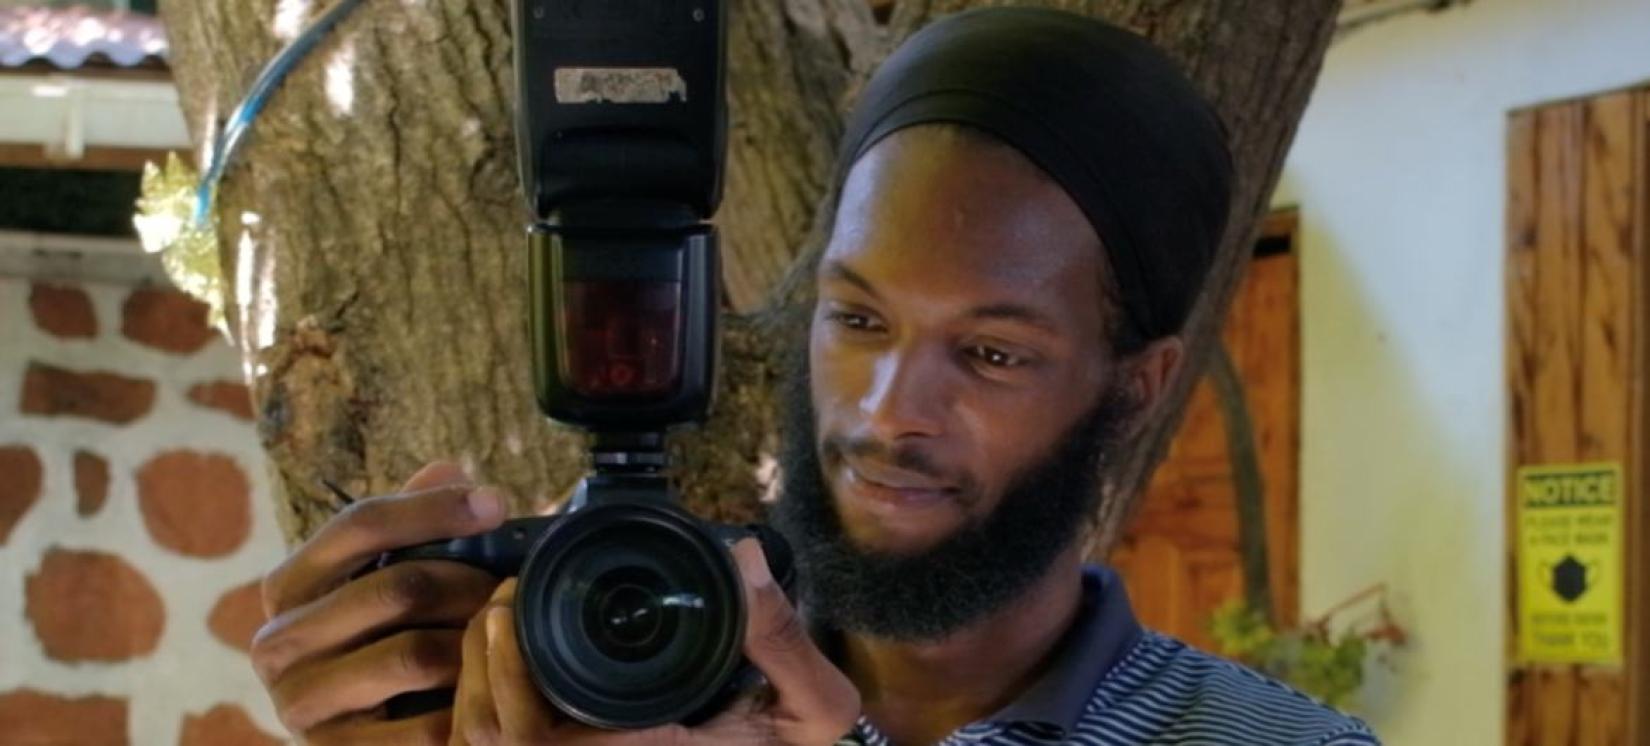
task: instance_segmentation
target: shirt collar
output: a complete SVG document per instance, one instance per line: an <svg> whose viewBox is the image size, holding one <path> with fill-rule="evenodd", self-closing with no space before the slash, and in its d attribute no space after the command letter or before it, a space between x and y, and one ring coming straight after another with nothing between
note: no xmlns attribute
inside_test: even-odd
<svg viewBox="0 0 1650 746"><path fill-rule="evenodd" d="M1122 578L1112 568L1088 564L1083 568L1081 597L1075 618L1049 655L1050 665L1037 680L1012 702L991 716L976 722L1002 725L1029 724L1058 729L1061 739L1074 732L1101 679L1135 647L1145 632L1134 615ZM841 661L841 637L823 626L810 626L814 637L831 660ZM862 718L855 728L858 733L876 732L869 720Z"/></svg>
<svg viewBox="0 0 1650 746"><path fill-rule="evenodd" d="M1143 631L1133 612L1121 578L1112 568L1091 565L1084 568L1082 596L1076 618L1051 653L1049 668L1014 701L986 720L995 723L1036 723L1060 728L1062 736L1073 732L1091 699L1100 680L1141 638Z"/></svg>

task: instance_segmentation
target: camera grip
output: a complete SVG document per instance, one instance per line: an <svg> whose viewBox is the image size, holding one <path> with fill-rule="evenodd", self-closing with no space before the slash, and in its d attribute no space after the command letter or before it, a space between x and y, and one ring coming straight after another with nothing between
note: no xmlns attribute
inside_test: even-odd
<svg viewBox="0 0 1650 746"><path fill-rule="evenodd" d="M534 542L556 517L535 517L508 520L498 528L482 534L416 545L384 553L359 575L400 562L428 560L456 561L481 569L500 578L512 576L517 573ZM395 696L385 702L385 718L393 720L404 719L453 706L454 689L449 688L411 692Z"/></svg>
<svg viewBox="0 0 1650 746"><path fill-rule="evenodd" d="M472 536L431 542L386 552L368 569L378 569L400 562L422 560L444 560L460 562L486 571L500 578L512 576L517 573L536 540L557 517L534 517L508 520L497 529Z"/></svg>

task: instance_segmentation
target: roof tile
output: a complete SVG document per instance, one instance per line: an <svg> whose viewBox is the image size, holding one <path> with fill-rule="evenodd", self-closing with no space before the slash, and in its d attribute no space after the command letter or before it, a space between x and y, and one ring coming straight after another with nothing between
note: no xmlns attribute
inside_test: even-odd
<svg viewBox="0 0 1650 746"><path fill-rule="evenodd" d="M101 10L76 6L68 8L0 7L0 68L13 68L44 62L60 69L76 69L90 65L107 64L125 68L164 63L170 50L163 26L159 18L139 13Z"/></svg>

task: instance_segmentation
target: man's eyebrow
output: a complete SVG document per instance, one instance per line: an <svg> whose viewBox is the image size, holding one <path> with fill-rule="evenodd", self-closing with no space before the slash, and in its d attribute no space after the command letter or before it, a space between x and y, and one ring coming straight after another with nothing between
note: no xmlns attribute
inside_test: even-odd
<svg viewBox="0 0 1650 746"><path fill-rule="evenodd" d="M979 319L998 319L1023 323L1052 332L1059 331L1058 327L1049 316L1029 306L1006 302L977 307L968 312L969 317Z"/></svg>
<svg viewBox="0 0 1650 746"><path fill-rule="evenodd" d="M1052 318L1031 306L1010 302L1000 302L972 308L968 314L969 318L984 320L1002 320L1023 323L1050 332L1058 332L1059 328ZM881 297L869 281L840 262L832 260L821 265L821 274L824 280L845 282L858 288L879 301Z"/></svg>
<svg viewBox="0 0 1650 746"><path fill-rule="evenodd" d="M874 298L881 299L879 295L870 282L840 262L831 259L823 265L821 271L824 279L842 281L855 286Z"/></svg>

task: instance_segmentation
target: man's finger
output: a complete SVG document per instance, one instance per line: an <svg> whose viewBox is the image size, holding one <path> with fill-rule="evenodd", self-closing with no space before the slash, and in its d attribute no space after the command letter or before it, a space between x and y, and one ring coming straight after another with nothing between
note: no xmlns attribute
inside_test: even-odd
<svg viewBox="0 0 1650 746"><path fill-rule="evenodd" d="M384 720L367 717L353 717L322 724L304 735L303 742L306 746L441 746L447 745L452 726L452 712L444 709L410 718L398 720Z"/></svg>
<svg viewBox="0 0 1650 746"><path fill-rule="evenodd" d="M471 486L467 480L424 487L391 495L368 498L348 506L267 576L263 588L266 614L270 619L289 609L318 598L382 552L439 539L465 537L498 527L506 516L504 493L496 488Z"/></svg>
<svg viewBox="0 0 1650 746"><path fill-rule="evenodd" d="M267 618L272 618L282 611L314 599L326 591L326 587L316 588L310 586L321 584L305 582L310 579L302 570L314 561L305 555L314 554L318 546L313 535L309 541L301 546L265 577L263 592ZM474 481L459 464L449 461L437 461L425 465L402 485L392 496L403 496L447 489L461 490L474 489ZM367 498L348 505L329 521L329 525L350 514L359 502L372 502L383 498ZM328 526L323 526L316 536L327 531Z"/></svg>
<svg viewBox="0 0 1650 746"><path fill-rule="evenodd" d="M556 720L553 709L532 680L520 651L511 606L490 605L484 613L487 632L487 670L500 726L508 743L538 743L548 739Z"/></svg>
<svg viewBox="0 0 1650 746"><path fill-rule="evenodd" d="M255 669L266 683L275 681L291 666L310 657L362 643L388 629L418 626L459 626L479 611L499 581L485 571L454 562L420 561L393 565L356 580L316 600L286 612L265 624L253 639L251 656Z"/></svg>
<svg viewBox="0 0 1650 746"><path fill-rule="evenodd" d="M418 491L442 485L474 482L459 462L439 460L428 463L423 466L403 483L399 491L404 492Z"/></svg>
<svg viewBox="0 0 1650 746"><path fill-rule="evenodd" d="M286 726L294 733L304 733L319 724L348 713L371 710L396 694L455 685L458 678L461 659L461 632L457 630L421 630L401 632L341 656L299 665L270 687L277 712Z"/></svg>
<svg viewBox="0 0 1650 746"><path fill-rule="evenodd" d="M727 746L735 744L765 745L783 742L775 728L776 716L771 713L771 691L764 688L745 692L738 696L726 709L690 731L691 738L687 742L693 746Z"/></svg>
<svg viewBox="0 0 1650 746"><path fill-rule="evenodd" d="M485 611L473 615L465 631L463 641L463 661L455 700L451 746L492 746L503 743L488 675L488 659Z"/></svg>
<svg viewBox="0 0 1650 746"><path fill-rule="evenodd" d="M768 679L782 705L781 710L796 718L796 723L778 725L788 730L801 729L827 743L848 730L858 717L860 710L859 694L852 684L819 649L809 635L802 619L773 577L759 543L752 538L737 543L733 550L743 581L747 611L747 627L744 648L746 656Z"/></svg>

